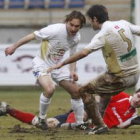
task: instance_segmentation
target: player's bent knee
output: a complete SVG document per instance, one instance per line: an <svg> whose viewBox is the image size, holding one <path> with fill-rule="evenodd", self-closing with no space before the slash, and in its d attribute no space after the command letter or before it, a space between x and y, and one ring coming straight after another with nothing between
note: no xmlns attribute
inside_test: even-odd
<svg viewBox="0 0 140 140"><path fill-rule="evenodd" d="M48 87L44 89L44 95L47 97L51 97L53 94L55 90L55 88L53 87Z"/></svg>
<svg viewBox="0 0 140 140"><path fill-rule="evenodd" d="M85 85L80 87L79 90L79 92L80 96L85 93L91 94L95 94L94 88L92 84L90 83L89 83Z"/></svg>

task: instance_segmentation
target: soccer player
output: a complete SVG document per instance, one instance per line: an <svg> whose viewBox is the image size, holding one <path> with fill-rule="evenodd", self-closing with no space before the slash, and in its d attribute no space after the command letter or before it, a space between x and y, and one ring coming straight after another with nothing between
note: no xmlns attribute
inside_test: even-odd
<svg viewBox="0 0 140 140"><path fill-rule="evenodd" d="M132 97L124 92L122 92L116 95L112 96L112 97L108 105L104 115L103 118L104 121L106 125L110 128L126 128L133 125L140 125L140 118L138 115L137 108L140 107L140 88ZM38 116L36 116L30 113L20 111L12 107L5 102L1 102L0 107L0 116L3 116L8 114L12 117L19 120L19 121L32 125L36 126L38 128L39 121ZM76 121L75 117L75 113L71 110L69 112L50 118L48 118L46 122L47 122L49 128L55 128L64 127L68 129L76 129L76 126L75 121ZM86 112L84 112L84 121L88 121L88 117Z"/></svg>
<svg viewBox="0 0 140 140"><path fill-rule="evenodd" d="M124 20L116 21L109 21L108 12L106 8L102 5L92 5L87 12L87 14L89 21L91 25L94 30L100 30L98 34L96 34L88 45L82 50L71 57L70 57L61 63L58 64L50 68L47 72L60 68L65 65L70 63L75 62L87 56L91 53L101 49L107 66L107 71L90 82L80 87L79 92L83 100L87 98L86 97L85 93L93 94L97 94L101 96L102 100L102 114L104 114L104 112L109 102L112 95L115 95L124 90L127 88L135 86L138 80L139 76L139 69L137 57L137 52L135 46L134 40L133 39L133 35L135 35L140 36L140 26L134 25ZM94 108L94 112L92 115L93 120L96 120L97 116L100 120L100 123L96 124L96 126L91 130L87 133L89 134L104 133L108 131L106 125L102 123L101 114L99 116L98 109L98 108L92 104L96 103L94 99L90 100L88 105L90 109L90 105L91 103ZM96 121L93 122L96 123Z"/></svg>
<svg viewBox="0 0 140 140"><path fill-rule="evenodd" d="M32 32L34 33L29 34L18 41L13 45L6 48L5 50L5 54L6 56L11 55L21 46L33 40L41 40L42 42L38 54L33 60L33 73L37 80L39 84L43 89L44 90L40 97L40 101L39 118L40 126L44 131L48 128L45 121L46 119L46 114L48 110L51 100L51 98L55 90L55 83L56 83L65 89L71 96L71 102L72 108L74 111L76 115L76 123L78 128L82 130L83 120L83 113L84 111L82 99L80 97L78 92L79 86L75 83L78 79L78 77L76 73L75 72L75 63L71 64L69 70L66 66L58 70L56 70L50 73L47 73L47 69L51 66L53 65L61 62L66 51L70 49L70 56L71 56L76 52L77 46L80 40L80 35L79 31L85 23L86 21L84 15L79 11L73 11L65 17L64 23L53 24L46 27L38 31Z"/></svg>

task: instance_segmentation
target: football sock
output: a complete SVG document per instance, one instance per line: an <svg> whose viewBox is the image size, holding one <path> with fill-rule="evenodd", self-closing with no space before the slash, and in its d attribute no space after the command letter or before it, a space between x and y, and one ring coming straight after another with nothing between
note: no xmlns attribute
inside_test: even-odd
<svg viewBox="0 0 140 140"><path fill-rule="evenodd" d="M49 107L50 101L51 103L51 98L46 98L43 94L43 92L40 97L40 104L39 108L40 112L39 111L39 116L41 119L45 119L46 118L46 114Z"/></svg>
<svg viewBox="0 0 140 140"><path fill-rule="evenodd" d="M19 111L20 110L14 109L13 108L8 110L8 114L13 117L22 122L29 124L31 124L32 121L35 116L36 115L30 114L32 113L27 113Z"/></svg>
<svg viewBox="0 0 140 140"><path fill-rule="evenodd" d="M76 121L76 125L83 124L84 122L83 123L84 111L84 106L82 100L83 99L71 99L71 104L73 112L74 110Z"/></svg>

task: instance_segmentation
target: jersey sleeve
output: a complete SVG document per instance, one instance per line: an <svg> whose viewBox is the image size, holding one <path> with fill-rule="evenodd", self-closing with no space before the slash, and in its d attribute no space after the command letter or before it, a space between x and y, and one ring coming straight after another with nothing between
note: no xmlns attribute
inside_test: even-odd
<svg viewBox="0 0 140 140"><path fill-rule="evenodd" d="M95 35L91 41L84 49L87 49L91 52L93 52L97 50L102 48L103 46L104 48L105 43L105 39L102 33L100 32L96 35Z"/></svg>
<svg viewBox="0 0 140 140"><path fill-rule="evenodd" d="M58 29L56 25L50 25L46 27L34 32L35 35L37 40L48 40L52 38L56 35L57 35L58 31Z"/></svg>
<svg viewBox="0 0 140 140"><path fill-rule="evenodd" d="M132 24L129 22L125 21L129 26L130 29L133 34L140 36L140 26Z"/></svg>

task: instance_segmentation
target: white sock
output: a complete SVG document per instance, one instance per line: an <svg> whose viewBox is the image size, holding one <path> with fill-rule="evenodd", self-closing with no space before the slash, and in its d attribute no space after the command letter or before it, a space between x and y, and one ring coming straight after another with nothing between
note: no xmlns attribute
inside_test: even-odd
<svg viewBox="0 0 140 140"><path fill-rule="evenodd" d="M84 107L82 99L71 99L71 104L73 112L74 111L76 119L76 125L78 125L84 123L83 121L84 113Z"/></svg>
<svg viewBox="0 0 140 140"><path fill-rule="evenodd" d="M43 94L43 92L40 96L40 101L39 112L39 116L41 119L45 119L46 118L46 114L48 110L50 102L51 102L51 98L46 98Z"/></svg>
<svg viewBox="0 0 140 140"><path fill-rule="evenodd" d="M35 126L39 123L39 119L38 116L35 116L32 121L31 124Z"/></svg>

